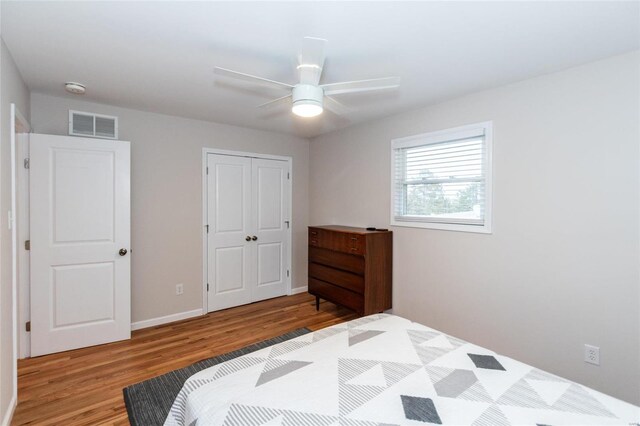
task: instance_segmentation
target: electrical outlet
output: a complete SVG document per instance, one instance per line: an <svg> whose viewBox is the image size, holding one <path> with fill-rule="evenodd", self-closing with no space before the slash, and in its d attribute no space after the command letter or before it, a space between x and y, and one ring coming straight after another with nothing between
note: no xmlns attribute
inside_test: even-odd
<svg viewBox="0 0 640 426"><path fill-rule="evenodd" d="M595 365L600 365L600 356L599 352L600 348L592 345L585 344L584 349L584 361Z"/></svg>
<svg viewBox="0 0 640 426"><path fill-rule="evenodd" d="M184 284L180 283L176 285L176 295L182 295L183 293L183 285Z"/></svg>

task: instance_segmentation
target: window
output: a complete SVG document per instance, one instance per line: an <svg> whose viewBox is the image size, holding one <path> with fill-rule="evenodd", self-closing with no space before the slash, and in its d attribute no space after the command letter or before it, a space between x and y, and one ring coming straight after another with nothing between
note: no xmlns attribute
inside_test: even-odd
<svg viewBox="0 0 640 426"><path fill-rule="evenodd" d="M392 226L404 226L486 233L491 233L491 168L492 122L483 123L393 140L391 144L392 152L392 191L391 222Z"/></svg>

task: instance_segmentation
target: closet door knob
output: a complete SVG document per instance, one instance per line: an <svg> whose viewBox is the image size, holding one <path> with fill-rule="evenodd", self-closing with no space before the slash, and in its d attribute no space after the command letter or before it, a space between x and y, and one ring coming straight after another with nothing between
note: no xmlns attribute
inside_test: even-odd
<svg viewBox="0 0 640 426"><path fill-rule="evenodd" d="M245 239L247 241L251 241L251 237L250 236L246 236Z"/></svg>
<svg viewBox="0 0 640 426"><path fill-rule="evenodd" d="M122 247L119 251L119 255L121 256L125 256L127 253L128 252L127 249L123 248Z"/></svg>
<svg viewBox="0 0 640 426"><path fill-rule="evenodd" d="M255 241L259 238L258 237L254 235L255 236L252 236L251 240Z"/></svg>

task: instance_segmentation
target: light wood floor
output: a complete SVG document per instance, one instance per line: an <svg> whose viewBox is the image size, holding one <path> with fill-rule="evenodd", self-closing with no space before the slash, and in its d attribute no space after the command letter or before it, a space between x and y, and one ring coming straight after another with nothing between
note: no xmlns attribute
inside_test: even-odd
<svg viewBox="0 0 640 426"><path fill-rule="evenodd" d="M282 297L213 313L193 319L132 332L131 340L18 361L18 404L12 425L99 425L106 424L129 425L122 395L122 388L188 365L201 360L237 349L303 327L315 330L355 318L355 313L327 302L321 303L319 313L315 309L315 299L306 293L287 297Z"/></svg>

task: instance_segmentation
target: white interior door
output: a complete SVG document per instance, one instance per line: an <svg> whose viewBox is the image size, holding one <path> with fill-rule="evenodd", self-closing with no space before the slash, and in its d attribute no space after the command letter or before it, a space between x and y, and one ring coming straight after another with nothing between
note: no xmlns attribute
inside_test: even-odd
<svg viewBox="0 0 640 426"><path fill-rule="evenodd" d="M287 293L289 254L289 226L290 203L288 177L289 161L253 158L242 156L215 154L207 154L207 219L209 230L207 237L207 253L208 311L214 311L283 295Z"/></svg>
<svg viewBox="0 0 640 426"><path fill-rule="evenodd" d="M30 152L31 314L31 355L35 356L130 338L130 194L130 144L123 141L111 141L72 137L32 134Z"/></svg>
<svg viewBox="0 0 640 426"><path fill-rule="evenodd" d="M279 296L286 294L286 282L288 247L287 230L289 216L288 205L289 196L287 192L288 188L287 182L288 162L277 160L253 158L252 163L252 185L253 227L256 235L257 277L254 300L262 300Z"/></svg>
<svg viewBox="0 0 640 426"><path fill-rule="evenodd" d="M207 198L209 219L208 248L208 311L214 311L252 302L252 284L255 280L255 270L252 266L255 261L254 244L251 240L251 158L209 154L207 162L208 172Z"/></svg>

